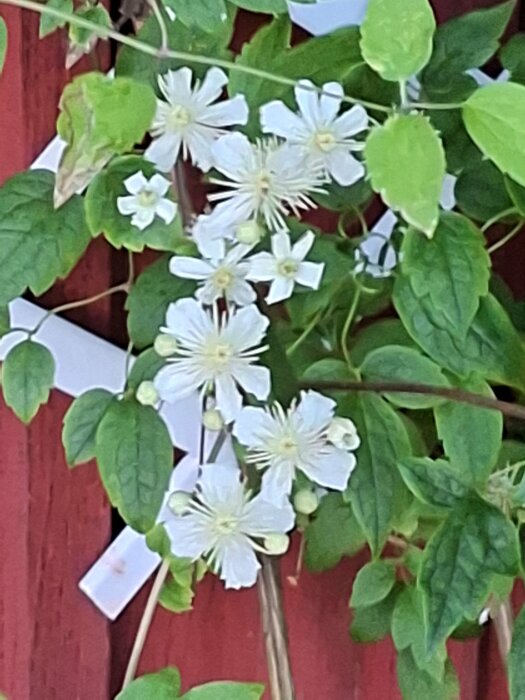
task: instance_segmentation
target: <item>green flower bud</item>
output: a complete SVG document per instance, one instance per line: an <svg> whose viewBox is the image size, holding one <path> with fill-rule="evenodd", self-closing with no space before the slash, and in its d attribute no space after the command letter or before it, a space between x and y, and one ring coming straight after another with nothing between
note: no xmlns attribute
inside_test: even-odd
<svg viewBox="0 0 525 700"><path fill-rule="evenodd" d="M287 534L277 533L273 533L265 537L264 542L265 549L267 550L268 554L275 555L277 556L286 553L289 547L290 539Z"/></svg>
<svg viewBox="0 0 525 700"><path fill-rule="evenodd" d="M186 508L191 500L192 497L190 493L182 491L176 491L171 493L168 499L167 505L170 510L174 515L179 516L183 513Z"/></svg>
<svg viewBox="0 0 525 700"><path fill-rule="evenodd" d="M205 428L210 431L220 431L224 426L224 420L221 413L218 409L212 408L204 411L202 421Z"/></svg>
<svg viewBox="0 0 525 700"><path fill-rule="evenodd" d="M168 357L174 354L177 350L178 345L176 339L172 335L166 334L160 334L155 338L154 345L154 349L157 354L162 357Z"/></svg>
<svg viewBox="0 0 525 700"><path fill-rule="evenodd" d="M263 227L252 219L251 221L246 221L238 225L235 230L235 236L239 243L250 245L254 245L260 241L264 235L265 231Z"/></svg>
<svg viewBox="0 0 525 700"><path fill-rule="evenodd" d="M297 512L306 515L310 515L317 510L319 503L318 497L312 490L306 489L302 489L296 493L293 499L294 507Z"/></svg>
<svg viewBox="0 0 525 700"><path fill-rule="evenodd" d="M136 397L137 401L143 405L150 406L154 406L159 400L159 395L152 381L142 381L139 385L136 391Z"/></svg>

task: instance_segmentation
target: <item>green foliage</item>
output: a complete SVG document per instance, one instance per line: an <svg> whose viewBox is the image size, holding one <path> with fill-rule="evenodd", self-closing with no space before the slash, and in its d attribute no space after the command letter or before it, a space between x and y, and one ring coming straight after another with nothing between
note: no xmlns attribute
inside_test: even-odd
<svg viewBox="0 0 525 700"><path fill-rule="evenodd" d="M114 397L111 393L103 389L93 389L86 392L74 400L64 417L62 439L68 464L74 466L93 459L96 453L96 433L99 425Z"/></svg>
<svg viewBox="0 0 525 700"><path fill-rule="evenodd" d="M503 423L502 414L498 411L481 408L472 405L455 402L446 402L435 408L436 427L445 451L451 462L465 478L475 484L483 484L495 466L502 443ZM473 377L464 382L458 387L483 396L495 397L485 380Z"/></svg>
<svg viewBox="0 0 525 700"><path fill-rule="evenodd" d="M7 49L7 43L8 39L7 30L7 26L3 18L0 18L0 75L2 71L4 66Z"/></svg>
<svg viewBox="0 0 525 700"><path fill-rule="evenodd" d="M264 690L264 686L257 684L240 683L225 681L218 681L205 684L192 689L182 696L181 700L261 700Z"/></svg>
<svg viewBox="0 0 525 700"><path fill-rule="evenodd" d="M521 185L525 187L525 133L523 129L523 123L525 119L525 87L516 83L496 83L479 88L463 105L463 116L466 127L470 136L483 153L496 164L498 168Z"/></svg>
<svg viewBox="0 0 525 700"><path fill-rule="evenodd" d="M351 505L345 502L340 494L330 493L323 497L313 519L305 529L305 563L309 570L317 572L328 570L337 565L343 556L351 556L357 553L365 544L364 536L352 512Z"/></svg>
<svg viewBox="0 0 525 700"><path fill-rule="evenodd" d="M455 186L454 193L460 210L467 216L479 221L486 221L513 207L511 195L507 189L504 176L489 160L472 163L461 172Z"/></svg>
<svg viewBox="0 0 525 700"><path fill-rule="evenodd" d="M396 581L396 570L393 562L382 560L378 560L367 564L361 568L357 575L353 584L352 593L350 600L350 605L355 608L358 608L376 604L385 599L391 591Z"/></svg>
<svg viewBox="0 0 525 700"><path fill-rule="evenodd" d="M6 334L10 331L10 316L8 304L4 306L0 306L0 337Z"/></svg>
<svg viewBox="0 0 525 700"><path fill-rule="evenodd" d="M522 700L525 696L525 678L523 672L525 661L525 606L514 622L512 643L508 659L508 666L510 693L511 700Z"/></svg>
<svg viewBox="0 0 525 700"><path fill-rule="evenodd" d="M466 479L444 459L433 460L429 458L412 458L399 463L399 469L407 486L418 499L426 504L440 508L452 508L469 494L469 486Z"/></svg>
<svg viewBox="0 0 525 700"><path fill-rule="evenodd" d="M365 61L385 79L393 81L404 81L416 74L427 64L432 52L432 41L436 24L430 4L425 0L370 0L366 16L361 28L361 47Z"/></svg>
<svg viewBox="0 0 525 700"><path fill-rule="evenodd" d="M153 344L154 340L165 320L166 311L169 304L180 298L190 296L195 288L195 284L191 281L176 277L169 272L168 263L168 257L159 260L148 267L141 273L133 286L126 302L126 308L129 312L127 322L129 335L135 347L141 349Z"/></svg>
<svg viewBox="0 0 525 700"><path fill-rule="evenodd" d="M516 527L499 510L478 498L473 497L458 503L447 519L431 538L426 546L419 581L424 594L427 629L427 650L433 653L465 617L475 620L490 592L493 574L516 575L519 569L519 547Z"/></svg>
<svg viewBox="0 0 525 700"><path fill-rule="evenodd" d="M59 206L69 199L74 193L88 185L96 174L106 165L112 156L131 150L135 144L142 140L153 119L156 107L155 94L151 88L128 78L110 78L100 73L92 72L76 77L64 90L59 104L61 112L57 122L57 131L67 145L60 162L55 189L55 205Z"/></svg>
<svg viewBox="0 0 525 700"><path fill-rule="evenodd" d="M82 199L75 196L59 210L54 210L52 197L54 181L53 175L47 171L34 170L22 173L11 178L0 189L0 304L4 304L29 289L36 295L42 294L59 278L66 277L84 252L90 239L85 218Z"/></svg>
<svg viewBox="0 0 525 700"><path fill-rule="evenodd" d="M286 12L287 8L285 0L228 0L243 9L254 12L269 13L274 14Z"/></svg>
<svg viewBox="0 0 525 700"><path fill-rule="evenodd" d="M5 402L24 423L29 423L36 414L41 404L46 403L54 383L55 363L52 355L48 349L39 343L30 340L26 340L14 346L8 353L4 360L2 374L2 382L3 394Z"/></svg>
<svg viewBox="0 0 525 700"><path fill-rule="evenodd" d="M355 609L352 613L352 622L350 628L350 634L353 640L361 643L374 642L384 638L390 633L392 616L398 595L402 589L402 585L397 583L386 598L376 604Z"/></svg>
<svg viewBox="0 0 525 700"><path fill-rule="evenodd" d="M450 387L450 384L438 365L423 355L417 349L395 345L385 345L368 354L361 368L365 378L374 381L397 381L430 385L436 387ZM429 395L420 395L404 393L388 393L384 393L390 401L401 407L416 409L427 409L438 405L443 402L441 398Z"/></svg>
<svg viewBox="0 0 525 700"><path fill-rule="evenodd" d="M521 84L525 84L525 33L518 33L513 36L503 48L500 52L499 57L503 67L508 70L512 81Z"/></svg>
<svg viewBox="0 0 525 700"><path fill-rule="evenodd" d="M168 667L155 673L145 675L135 679L126 689L122 691L116 696L115 700L174 700L180 697L181 680L179 670L173 667Z"/></svg>
<svg viewBox="0 0 525 700"><path fill-rule="evenodd" d="M166 224L158 216L143 232L131 224L131 217L120 214L117 207L117 197L129 195L123 183L125 179L140 171L149 179L155 172L154 166L138 156L125 156L116 159L103 171L94 178L88 189L85 201L87 219L93 236L102 232L108 241L117 248L125 247L134 252L142 252L145 246L158 250L174 250L179 246L184 245L187 240L183 234L180 215L170 224Z"/></svg>
<svg viewBox="0 0 525 700"><path fill-rule="evenodd" d="M160 508L173 466L173 450L168 431L164 423L153 408L139 404L135 400L127 398L110 404L99 425L96 435L96 456L101 477L111 502L119 511L126 522L140 532L147 532L154 524Z"/></svg>
<svg viewBox="0 0 525 700"><path fill-rule="evenodd" d="M398 681L404 700L420 700L424 698L428 700L454 700L459 697L459 683L454 669L450 661L446 662L443 679L437 679L425 670L418 666L415 654L412 650L406 649L398 653L397 664L397 671Z"/></svg>
<svg viewBox="0 0 525 700"><path fill-rule="evenodd" d="M366 536L374 556L379 555L391 529L396 513L401 512L406 501L406 491L398 470L398 462L410 455L409 441L404 424L396 412L380 397L373 395L364 395L359 398L356 412L351 416L358 428L362 441L357 453L357 466L351 478L347 492L347 496L351 503L357 520Z"/></svg>
<svg viewBox="0 0 525 700"><path fill-rule="evenodd" d="M525 188L517 183L509 177L505 177L504 180L507 192L511 200L510 204L514 204L520 216L523 218L525 217Z"/></svg>
<svg viewBox="0 0 525 700"><path fill-rule="evenodd" d="M195 29L210 33L220 32L221 25L228 23L227 7L225 0L194 0L190 3L185 0L164 0L164 4L172 9L176 14L177 20L181 22L190 29Z"/></svg>
<svg viewBox="0 0 525 700"><path fill-rule="evenodd" d="M58 28L62 28L66 25L66 21L60 18L48 14L42 13L40 18L39 37L42 38L53 32ZM73 14L74 8L72 0L47 0L46 5L51 8L56 9L68 14Z"/></svg>
<svg viewBox="0 0 525 700"><path fill-rule="evenodd" d="M380 194L383 201L395 211L400 212L405 220L419 230L423 231L428 237L432 237L438 224L439 210L439 203L445 171L445 158L442 144L437 134L426 117L418 115L397 115L389 118L383 125L372 130L367 139L365 151L366 162L373 189Z"/></svg>
<svg viewBox="0 0 525 700"><path fill-rule="evenodd" d="M127 385L131 390L136 390L142 381L149 381L153 380L155 376L165 363L165 359L158 356L154 349L150 348L141 353L136 359L133 364L127 379Z"/></svg>

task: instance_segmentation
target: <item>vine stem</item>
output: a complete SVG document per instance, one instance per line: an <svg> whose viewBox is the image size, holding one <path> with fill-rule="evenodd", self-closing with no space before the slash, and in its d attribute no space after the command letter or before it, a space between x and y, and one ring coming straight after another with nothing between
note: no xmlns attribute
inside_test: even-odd
<svg viewBox="0 0 525 700"><path fill-rule="evenodd" d="M295 692L288 650L288 644L287 631L277 564L271 557L261 556L262 566L257 585L267 662L270 689L272 700L295 700Z"/></svg>
<svg viewBox="0 0 525 700"><path fill-rule="evenodd" d="M169 571L169 559L164 559L157 573L152 587L140 622L126 670L122 686L122 690L128 687L135 677L138 665L158 601L162 587Z"/></svg>
<svg viewBox="0 0 525 700"><path fill-rule="evenodd" d="M490 255L505 245L517 235L522 229L524 225L524 221L521 221L504 236L488 248L487 251Z"/></svg>
<svg viewBox="0 0 525 700"><path fill-rule="evenodd" d="M405 382L380 381L376 382L370 381L303 381L299 383L302 388L379 393L402 393L427 395L439 397L455 402L468 404L487 409L498 411L504 415L525 421L525 407L508 402L460 389Z"/></svg>

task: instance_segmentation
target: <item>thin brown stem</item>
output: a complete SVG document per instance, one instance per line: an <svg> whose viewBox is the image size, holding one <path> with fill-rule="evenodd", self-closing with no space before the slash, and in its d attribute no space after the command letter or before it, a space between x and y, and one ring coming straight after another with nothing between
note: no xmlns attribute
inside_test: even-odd
<svg viewBox="0 0 525 700"><path fill-rule="evenodd" d="M271 557L261 556L262 568L257 583L264 639L265 643L270 690L272 700L295 700L295 693L288 650L288 643L286 625L282 599L282 594L279 582L278 564Z"/></svg>
<svg viewBox="0 0 525 700"><path fill-rule="evenodd" d="M177 161L173 171L173 184L176 194L184 228L187 228L192 222L194 215L194 209L188 189L184 162L179 158Z"/></svg>
<svg viewBox="0 0 525 700"><path fill-rule="evenodd" d="M370 381L302 381L299 386L313 389L381 393L398 393L417 394L434 396L460 403L464 403L486 409L498 411L504 415L510 417L525 420L525 406L523 406L481 395L461 389L435 386L405 382L381 381L374 382Z"/></svg>

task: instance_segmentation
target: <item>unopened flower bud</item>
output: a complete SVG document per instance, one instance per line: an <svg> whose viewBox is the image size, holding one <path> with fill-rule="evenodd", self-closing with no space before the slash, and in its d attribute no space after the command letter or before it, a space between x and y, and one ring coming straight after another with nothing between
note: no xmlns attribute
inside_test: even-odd
<svg viewBox="0 0 525 700"><path fill-rule="evenodd" d="M355 424L349 418L335 417L332 420L328 428L327 435L327 439L335 446L341 449L348 450L354 450L358 448L360 444L360 439Z"/></svg>
<svg viewBox="0 0 525 700"><path fill-rule="evenodd" d="M295 495L293 501L296 512L306 515L310 515L317 510L319 503L318 496L312 490L306 489L300 489Z"/></svg>
<svg viewBox="0 0 525 700"><path fill-rule="evenodd" d="M158 402L160 398L158 393L153 382L151 381L142 381L139 385L136 391L136 397L137 401L143 405L150 406L154 406Z"/></svg>
<svg viewBox="0 0 525 700"><path fill-rule="evenodd" d="M250 245L253 245L259 242L263 236L265 232L263 227L252 219L251 221L246 221L238 225L235 230L235 236L239 243Z"/></svg>
<svg viewBox="0 0 525 700"><path fill-rule="evenodd" d="M211 408L204 411L202 420L204 428L210 431L220 431L224 426L224 420L222 415L220 411L215 408Z"/></svg>
<svg viewBox="0 0 525 700"><path fill-rule="evenodd" d="M269 554L277 556L286 553L289 547L290 539L287 534L279 533L273 533L265 537L264 542L265 548Z"/></svg>
<svg viewBox="0 0 525 700"><path fill-rule="evenodd" d="M162 357L168 357L174 354L177 350L177 343L176 338L169 334L164 333L159 335L155 338L154 345L154 349L157 354Z"/></svg>
<svg viewBox="0 0 525 700"><path fill-rule="evenodd" d="M179 516L183 513L186 508L191 500L191 494L187 492L183 491L175 491L169 495L167 504L169 509L174 515Z"/></svg>

